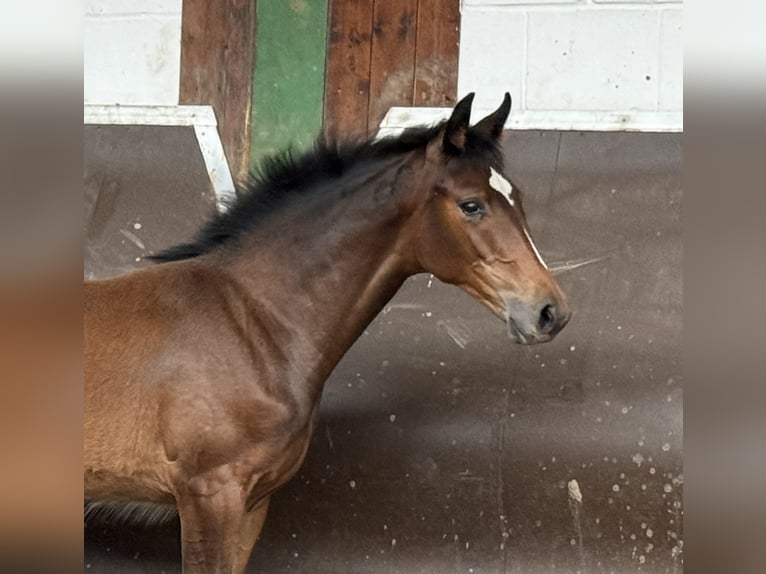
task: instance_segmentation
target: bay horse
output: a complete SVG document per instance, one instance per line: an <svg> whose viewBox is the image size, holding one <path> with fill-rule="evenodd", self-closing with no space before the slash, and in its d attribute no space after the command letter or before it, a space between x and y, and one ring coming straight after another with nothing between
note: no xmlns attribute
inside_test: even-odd
<svg viewBox="0 0 766 574"><path fill-rule="evenodd" d="M504 176L499 141L512 104L508 93L496 111L470 127L472 93L457 103L448 120L434 126L406 130L398 137L339 145L320 138L312 150L297 158L287 153L266 161L231 209L212 218L193 240L152 257L162 263L113 278L85 283L84 499L113 508L130 501L152 519L154 507L176 509L180 519L183 572L242 574L264 523L271 494L295 474L305 457L324 384L339 360L409 276L425 272L465 290L507 323L509 336L522 345L550 341L571 318L566 299L531 241L519 189Z"/></svg>

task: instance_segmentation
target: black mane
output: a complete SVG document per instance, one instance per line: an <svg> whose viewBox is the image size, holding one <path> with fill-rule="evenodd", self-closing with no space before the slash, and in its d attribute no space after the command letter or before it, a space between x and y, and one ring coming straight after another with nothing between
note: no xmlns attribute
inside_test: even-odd
<svg viewBox="0 0 766 574"><path fill-rule="evenodd" d="M264 159L256 170L251 172L245 185L238 189L237 198L226 212L214 215L197 234L193 241L166 249L147 258L157 262L167 262L193 258L209 252L252 229L267 215L290 199L316 188L315 183L343 176L352 165L391 157L425 147L430 140L434 138L443 126L443 122L434 126L405 129L399 136L355 142L336 143L320 136L310 150L297 155L290 149ZM497 143L490 138L469 130L464 155L498 157Z"/></svg>

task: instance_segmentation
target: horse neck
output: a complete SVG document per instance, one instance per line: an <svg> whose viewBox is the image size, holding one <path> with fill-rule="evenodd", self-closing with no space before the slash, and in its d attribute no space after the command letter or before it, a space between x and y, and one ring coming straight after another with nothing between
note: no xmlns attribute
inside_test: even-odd
<svg viewBox="0 0 766 574"><path fill-rule="evenodd" d="M242 286L259 312L267 314L272 325L279 325L268 333L256 333L256 336L280 337L279 346L292 373L290 377L308 385L312 398L317 398L326 379L340 359L413 271L406 260L404 223L397 205L405 191L397 177L408 158L401 158L377 166L373 172L353 173L307 195L306 200L296 199L242 240L228 274Z"/></svg>

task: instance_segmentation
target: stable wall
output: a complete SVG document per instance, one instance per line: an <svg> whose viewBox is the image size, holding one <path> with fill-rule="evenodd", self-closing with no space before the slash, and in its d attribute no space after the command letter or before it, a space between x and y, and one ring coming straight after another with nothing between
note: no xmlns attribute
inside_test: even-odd
<svg viewBox="0 0 766 574"><path fill-rule="evenodd" d="M508 127L528 129L682 131L683 126L682 1L670 0L398 0L408 33L419 37L429 21L447 23L426 34L431 42L417 48L416 56L422 59L431 49L443 68L424 92L415 57L396 57L396 66L415 63L414 87L402 90L413 97L384 97L388 80L399 78L395 70L385 70L377 82L359 66L372 64L379 32L385 32L383 8L391 12L395 3L351 0L313 0L288 5L292 8L310 7L324 23L326 8L330 14L328 65L325 81L324 123L351 134L358 130L352 122L363 115L364 130L374 130L380 114L368 123L366 115L375 107L396 106L383 123L391 129L437 120L446 111L436 108L413 108L411 104L449 107L454 98L476 90L475 115L495 109L505 91L511 91L515 103ZM179 90L181 75L182 0L85 0L84 87L86 104L161 105L201 102L185 100ZM280 136L302 144L316 134L321 94L316 90L301 90L302 97L313 93L309 108L302 101L292 108L273 86L276 70L259 59L254 78L256 86L252 109L253 126L247 111L231 119L219 117L219 122L241 126L245 133L230 137L228 127L223 136L227 156L245 159L243 140L249 140L250 128L257 141L275 144L269 120L259 128L259 110L284 103L283 116L311 116L305 130L285 129L285 121L276 122ZM322 33L311 34L318 72L322 70ZM344 29L336 20L350 10L355 15L348 27L348 41L336 33ZM258 11L281 10L282 3L261 2ZM459 27L459 53L452 58L447 49L458 41L454 29ZM332 57L339 49L361 51L357 60L345 53ZM377 36L364 32L376 23ZM392 59L390 47L378 51ZM280 58L289 60L290 54L280 51ZM282 18L280 25L289 26L288 19ZM254 155L259 156L257 144L253 146Z"/></svg>
<svg viewBox="0 0 766 574"><path fill-rule="evenodd" d="M84 27L84 100L86 104L162 105L177 105L179 100L182 8L182 0L85 0Z"/></svg>
<svg viewBox="0 0 766 574"><path fill-rule="evenodd" d="M569 326L551 343L525 347L510 342L504 324L468 295L425 274L409 280L343 358L325 387L315 431L306 459L297 476L272 497L266 524L247 571L264 574L469 574L678 573L683 571L683 375L681 347L682 321L682 137L678 134L543 132L513 130L504 137L505 170L523 192L532 235L575 310ZM154 136L147 130L120 131L118 142L103 128L86 137L86 272L100 277L147 264L140 245L154 251L191 236L215 200L189 178L205 170L200 162L188 162L193 141L170 127ZM86 523L84 555L87 574L180 573L180 529L177 521L162 526ZM575 479L582 500L569 493Z"/></svg>
<svg viewBox="0 0 766 574"><path fill-rule="evenodd" d="M681 131L683 127L683 58L682 0L462 0L458 94L477 92L474 108L495 109L506 90L514 96L514 110L508 126L525 128L669 131Z"/></svg>

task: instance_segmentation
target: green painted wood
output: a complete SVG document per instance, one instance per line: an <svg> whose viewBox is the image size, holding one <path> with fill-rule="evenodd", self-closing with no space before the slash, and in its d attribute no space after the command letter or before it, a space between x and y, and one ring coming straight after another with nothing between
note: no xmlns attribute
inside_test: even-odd
<svg viewBox="0 0 766 574"><path fill-rule="evenodd" d="M292 146L296 149L308 147L320 132L322 125L328 0L257 0L255 59L251 121L251 166L270 153Z"/></svg>

